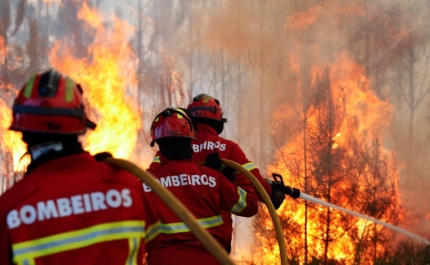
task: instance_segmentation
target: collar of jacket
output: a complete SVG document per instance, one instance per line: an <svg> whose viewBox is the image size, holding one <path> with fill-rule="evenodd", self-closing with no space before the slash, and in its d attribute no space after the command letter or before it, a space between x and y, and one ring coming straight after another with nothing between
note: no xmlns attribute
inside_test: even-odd
<svg viewBox="0 0 430 265"><path fill-rule="evenodd" d="M49 171L53 171L68 168L73 168L77 166L85 161L94 161L94 157L87 152L82 149L70 150L66 153L58 154L51 154L48 156L42 157L36 161L32 161L28 167L26 172L24 176L28 175L34 171L42 172ZM69 159L74 156L73 163L71 163Z"/></svg>
<svg viewBox="0 0 430 265"><path fill-rule="evenodd" d="M215 129L210 126L206 124L198 123L197 126L197 132L205 132L213 134L218 135L218 134Z"/></svg>
<svg viewBox="0 0 430 265"><path fill-rule="evenodd" d="M168 163L172 163L176 162L181 163L193 163L195 162L191 159L170 159L165 157L161 155L160 156L160 165L162 165Z"/></svg>

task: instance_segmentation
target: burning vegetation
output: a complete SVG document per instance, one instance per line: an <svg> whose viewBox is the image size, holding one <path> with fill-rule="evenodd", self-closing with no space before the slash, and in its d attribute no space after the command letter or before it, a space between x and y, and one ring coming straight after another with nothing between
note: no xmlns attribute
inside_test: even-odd
<svg viewBox="0 0 430 265"><path fill-rule="evenodd" d="M323 67L311 77L312 94L308 94L305 106L297 104L294 111L287 116L283 105L274 114L280 122L274 129L283 124L290 124L295 130L285 130L290 139L285 145L278 148L275 157L275 163L268 167L268 171L281 173L294 187L298 187L304 192L322 200L384 221L396 225L403 219L404 213L400 203L398 176L393 153L383 148L380 135L376 129L384 124L376 121L387 121L390 109L387 104L377 99L365 85L357 86L357 77L361 77L362 82L367 80L360 73L361 68L347 60L335 62L332 66ZM300 203L286 202L280 211L285 235L289 240L288 248L293 260L301 264L307 264L318 260L318 264L344 263L354 261L361 263L370 260L376 260L388 254L393 237L392 232L378 225L358 219L348 214L306 201ZM259 230L265 231L264 226L271 225L261 216L255 223ZM262 234L258 236L263 245L268 245L267 235ZM299 98L296 102L305 102Z"/></svg>
<svg viewBox="0 0 430 265"><path fill-rule="evenodd" d="M183 107L193 95L203 92L216 95L223 103L228 121L225 134L239 142L262 171L281 173L287 184L319 199L410 230L425 237L430 229L427 223L430 212L428 193L430 182L427 177L430 150L428 113L430 84L428 78L430 34L428 23L430 7L427 1L392 1L386 0L345 2L259 1L230 0L213 4L196 1L122 1L120 5L115 1L68 0L58 1L16 1L2 0L0 7L0 114L0 193L18 181L28 162L24 156L26 150L19 133L8 131L12 102L18 88L30 74L53 66L82 85L91 117L98 125L97 129L87 135L83 142L88 152L110 151L115 157L129 159L145 168L151 160L154 152L149 146L149 124L153 115L168 106ZM376 224L312 202L287 198L279 211L291 264L415 264L428 261L428 247ZM236 245L233 255L240 264L279 264L279 252L271 221L264 206L253 223L257 240L251 257L241 244L240 233L235 234Z"/></svg>

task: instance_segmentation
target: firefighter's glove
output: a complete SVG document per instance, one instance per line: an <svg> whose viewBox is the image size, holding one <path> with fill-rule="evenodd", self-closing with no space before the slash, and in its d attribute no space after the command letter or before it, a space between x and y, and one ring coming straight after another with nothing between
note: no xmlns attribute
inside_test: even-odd
<svg viewBox="0 0 430 265"><path fill-rule="evenodd" d="M231 181L232 181L236 178L234 176L235 170L234 168L226 166L222 161L220 157L218 152L215 153L211 154L210 154L206 156L205 164L204 165L211 168L221 171L224 175L225 177Z"/></svg>
<svg viewBox="0 0 430 265"><path fill-rule="evenodd" d="M285 186L280 183L274 181L268 180L269 183L273 190L277 190L282 192L287 195L288 195L293 198L296 199L300 197L300 190L296 188L292 188L288 186Z"/></svg>
<svg viewBox="0 0 430 265"><path fill-rule="evenodd" d="M113 157L112 154L111 154L108 152L100 152L102 153L98 153L94 155L94 157L96 161L102 161L106 159L106 158L110 158Z"/></svg>
<svg viewBox="0 0 430 265"><path fill-rule="evenodd" d="M270 198L273 204L275 209L277 210L282 204L285 198L285 194L283 192L273 189L272 188L272 193L270 197Z"/></svg>

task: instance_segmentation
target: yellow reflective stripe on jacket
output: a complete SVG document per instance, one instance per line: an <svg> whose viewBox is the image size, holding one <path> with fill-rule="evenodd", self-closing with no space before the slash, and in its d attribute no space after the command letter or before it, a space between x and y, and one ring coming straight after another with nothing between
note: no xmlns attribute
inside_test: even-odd
<svg viewBox="0 0 430 265"><path fill-rule="evenodd" d="M160 163L160 157L159 156L155 156L153 159L152 163Z"/></svg>
<svg viewBox="0 0 430 265"><path fill-rule="evenodd" d="M136 262L137 257L138 249L140 246L140 239L135 237L128 239L129 249L129 251L126 262L125 264L136 265L137 265Z"/></svg>
<svg viewBox="0 0 430 265"><path fill-rule="evenodd" d="M247 205L246 200L247 193L242 188L238 187L237 190L238 195L239 193L239 198L237 202L232 208L230 211L231 213L238 214L244 209L245 209Z"/></svg>
<svg viewBox="0 0 430 265"><path fill-rule="evenodd" d="M160 232L164 234L173 234L178 233L189 232L190 230L187 225L183 222L180 222L176 223L160 224ZM197 222L201 224L204 228L209 228L218 226L224 223L222 218L221 215L217 215L212 217L197 219Z"/></svg>
<svg viewBox="0 0 430 265"><path fill-rule="evenodd" d="M151 225L147 228L146 233L145 242L148 242L152 240L157 236L159 235L160 231L160 223L159 221Z"/></svg>
<svg viewBox="0 0 430 265"><path fill-rule="evenodd" d="M62 233L24 242L13 244L12 248L14 257L14 262L21 264L31 264L33 259L40 257L54 254L79 248L85 247L99 243L121 239L135 239L137 240L128 243L133 246L129 250L129 259L140 247L140 239L145 237L145 221L121 221L119 222L106 223L78 230ZM135 260L130 263L124 263L127 264L135 264Z"/></svg>
<svg viewBox="0 0 430 265"><path fill-rule="evenodd" d="M35 260L33 259L29 260L26 260L20 261L16 264L19 265L36 265Z"/></svg>
<svg viewBox="0 0 430 265"><path fill-rule="evenodd" d="M243 167L249 171L250 171L257 168L257 166L255 166L253 162L248 162L242 165L242 167Z"/></svg>

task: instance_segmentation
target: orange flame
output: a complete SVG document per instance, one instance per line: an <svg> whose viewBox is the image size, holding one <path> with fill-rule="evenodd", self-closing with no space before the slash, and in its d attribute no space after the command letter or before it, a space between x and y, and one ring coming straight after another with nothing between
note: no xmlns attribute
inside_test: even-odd
<svg viewBox="0 0 430 265"><path fill-rule="evenodd" d="M61 43L56 43L50 58L51 63L59 70L69 75L83 86L84 96L94 113L92 117L98 125L95 131L88 133L84 140L85 149L92 153L107 151L111 152L115 157L124 158L130 157L136 144L137 132L141 125L140 115L137 104L136 74L134 65L135 59L133 52L129 46L127 40L134 31L133 27L127 23L116 18L106 21L104 16L91 9L85 2L77 16L86 23L87 29L96 31L94 42L88 46L88 57L80 59L73 57L70 48L63 48ZM109 21L110 27L105 26Z"/></svg>
<svg viewBox="0 0 430 265"><path fill-rule="evenodd" d="M344 117L331 138L331 149L336 150L341 147L348 152L349 161L353 160L355 155L353 147L349 147L352 133L358 142L370 145L374 140L374 133L380 133L383 127L391 121L391 108L390 104L379 99L371 92L364 68L349 58L346 54L340 53L332 63L324 67L314 66L310 69L312 75L311 86L316 86L317 76L321 76L328 67L328 82L334 104L344 106ZM287 235L287 249L298 255L297 260L302 264L304 253L303 245L305 235L303 226L307 225L307 246L311 251L307 254L316 257L324 257L326 246L321 237L322 226L321 215L329 210L325 206L314 205L308 209L307 215L308 219L305 224L305 209L304 204L285 202L279 211L281 218L288 221L290 225L301 231L300 235ZM382 227L372 227L372 232L368 227L370 223L352 218L348 230L344 230L340 222L345 222L345 217L341 212L331 210L330 215L330 235L353 235L351 236L336 236L335 242L330 243L327 250L327 258L341 262L352 261L356 252L354 248L356 245L352 238L361 238L363 233L382 233ZM296 164L303 168L303 132L299 133L293 130L297 134L288 136L287 144L279 149L276 155L277 162L268 168L268 172L277 172L283 175L288 185L303 189L304 185L303 177L293 176L285 161L296 161ZM263 247L259 260L264 264L279 264L279 252L268 237L262 234L256 234ZM274 114L275 126L274 132L295 118L296 114L289 105L281 105ZM337 193L341 201L348 201L347 195L343 192L349 184L342 182L331 188L331 193ZM394 162L390 151L382 148L381 155L387 158L388 167L394 168ZM308 129L315 128L318 121L318 116L310 114L307 118ZM267 232L274 229L270 219L265 219L263 226ZM292 69L300 73L300 64L293 55ZM312 175L308 181L318 186L328 184L317 183ZM351 132L351 121L355 121L355 130ZM358 180L360 188L365 186L364 180ZM302 168L294 173L303 175ZM384 246L377 245L378 251L382 251ZM311 114L316 107L311 104ZM320 199L321 194L311 194ZM306 84L297 84L298 88ZM393 185L397 185L396 178ZM392 198L395 202L397 198ZM362 209L352 209L358 211ZM381 221L385 218L381 216Z"/></svg>
<svg viewBox="0 0 430 265"><path fill-rule="evenodd" d="M2 118L0 121L0 135L2 135L2 140L0 143L1 150L5 151L10 153L12 157L13 169L16 172L24 172L25 168L28 163L28 159L23 160L20 164L21 157L25 154L27 149L25 143L21 139L22 135L18 132L8 130L12 120L12 115L10 107L0 98L0 113L2 113Z"/></svg>
<svg viewBox="0 0 430 265"><path fill-rule="evenodd" d="M28 164L28 160L24 160L23 163L20 163L21 157L25 154L26 150L26 145L21 140L21 133L16 132L8 130L11 123L12 116L11 110L7 103L0 97L0 113L2 114L0 122L0 135L2 136L0 142L0 148L6 153L11 153L12 161L4 161L7 163L12 162L13 166L13 170L16 172L22 172L25 168L26 164ZM7 47L3 38L0 35L0 61L4 61L7 54ZM2 90L7 91L14 91L14 89L11 85L7 84L3 84Z"/></svg>

